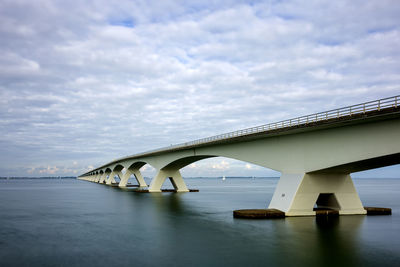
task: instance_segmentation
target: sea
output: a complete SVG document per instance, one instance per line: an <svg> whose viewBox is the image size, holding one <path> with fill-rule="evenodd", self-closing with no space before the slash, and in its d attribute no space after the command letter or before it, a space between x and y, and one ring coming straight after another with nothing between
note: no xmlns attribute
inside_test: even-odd
<svg viewBox="0 0 400 267"><path fill-rule="evenodd" d="M400 179L365 178L353 179L364 206L392 207L392 215L384 216L349 215L336 218L298 217L254 220L233 218L233 210L267 208L279 178L202 178L185 178L188 188L199 189L199 192L179 193L141 193L75 179L0 179L0 267L17 266L387 266L400 266Z"/></svg>

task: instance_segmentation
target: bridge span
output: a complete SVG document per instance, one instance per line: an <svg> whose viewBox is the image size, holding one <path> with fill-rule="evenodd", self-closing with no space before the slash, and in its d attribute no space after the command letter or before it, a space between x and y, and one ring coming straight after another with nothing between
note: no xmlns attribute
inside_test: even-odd
<svg viewBox="0 0 400 267"><path fill-rule="evenodd" d="M387 98L268 124L210 137L116 159L79 176L78 179L111 185L115 182L115 175L120 178L119 187L126 187L130 176L135 177L140 188L146 188L150 192L160 192L164 182L168 177L177 192L189 192L179 170L194 162L208 158L221 156L251 163L281 172L281 176L268 208L282 210L286 216L298 216L315 215L314 207L338 210L340 214L366 214L350 175L355 172L393 165L400 163L400 96ZM153 166L158 172L149 185L143 179L140 168L147 164Z"/></svg>

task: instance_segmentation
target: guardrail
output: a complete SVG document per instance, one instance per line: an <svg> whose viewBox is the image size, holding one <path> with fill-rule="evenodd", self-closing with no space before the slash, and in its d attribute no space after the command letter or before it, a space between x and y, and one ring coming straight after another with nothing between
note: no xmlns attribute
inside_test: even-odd
<svg viewBox="0 0 400 267"><path fill-rule="evenodd" d="M295 118L253 127L235 131L196 140L154 150L148 152L155 152L170 149L182 148L184 147L212 142L252 134L266 132L273 130L289 127L311 124L316 122L325 121L342 117L355 115L373 111L379 111L382 109L398 107L400 103L400 95L392 97L386 98L345 107L303 116Z"/></svg>
<svg viewBox="0 0 400 267"><path fill-rule="evenodd" d="M178 149L201 144L205 144L217 141L227 140L231 138L249 135L259 133L267 133L270 131L290 127L305 125L317 122L325 121L338 118L360 114L365 114L366 112L377 111L389 108L397 108L400 104L400 95L381 99L363 103L313 114L285 120L258 126L235 131L196 140L148 151L134 155L125 157L113 161L110 163L118 162L118 161L132 157L137 157L159 152ZM97 169L102 168L103 167L95 168Z"/></svg>

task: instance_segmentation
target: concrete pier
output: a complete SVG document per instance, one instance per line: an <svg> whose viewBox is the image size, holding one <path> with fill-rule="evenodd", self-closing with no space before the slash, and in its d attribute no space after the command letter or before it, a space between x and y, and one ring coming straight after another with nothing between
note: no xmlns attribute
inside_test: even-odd
<svg viewBox="0 0 400 267"><path fill-rule="evenodd" d="M162 189L158 192L160 193L167 192L179 193L181 192L175 189ZM133 192L144 193L155 193L153 192L148 189L140 189L138 190L133 190ZM199 189L187 189L189 190L184 192L199 192Z"/></svg>
<svg viewBox="0 0 400 267"><path fill-rule="evenodd" d="M236 218L257 219L268 219L285 218L285 213L279 210L275 209L245 209L243 210L237 210L233 211L233 217Z"/></svg>
<svg viewBox="0 0 400 267"><path fill-rule="evenodd" d="M240 210L233 210L233 218L260 219L273 219L278 218L293 217L285 215L285 212L281 211L277 209L244 209ZM392 213L391 208L373 207L363 207L366 211L366 215L391 215ZM339 210L328 209L318 208L314 208L315 216L320 217L338 217L340 213L339 214Z"/></svg>
<svg viewBox="0 0 400 267"><path fill-rule="evenodd" d="M390 215L392 214L392 210L390 208L374 207L365 207L363 208L367 211L367 215Z"/></svg>

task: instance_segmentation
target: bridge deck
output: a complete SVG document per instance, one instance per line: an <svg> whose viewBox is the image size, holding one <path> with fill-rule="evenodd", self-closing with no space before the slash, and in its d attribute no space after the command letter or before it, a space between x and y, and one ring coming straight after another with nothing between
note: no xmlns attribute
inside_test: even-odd
<svg viewBox="0 0 400 267"><path fill-rule="evenodd" d="M247 141L264 138L272 136L296 133L304 131L310 131L327 128L336 127L340 124L351 124L364 123L367 119L368 121L388 119L400 116L400 95L395 97L386 98L368 102L346 107L308 115L286 120L231 132L179 144L161 148L116 159L91 171L103 168L109 165L125 160L151 156L178 151L227 143L231 143ZM90 171L82 175L92 172Z"/></svg>
<svg viewBox="0 0 400 267"><path fill-rule="evenodd" d="M369 102L348 107L328 111L309 115L274 123L268 124L219 135L179 144L145 152L123 157L110 162L101 167L124 160L156 155L176 151L225 143L241 142L248 140L252 140L266 137L266 135L273 136L284 134L288 134L301 131L306 131L334 127L339 123L356 123L367 120L382 119L384 117L388 119L392 117L400 116L400 96Z"/></svg>

